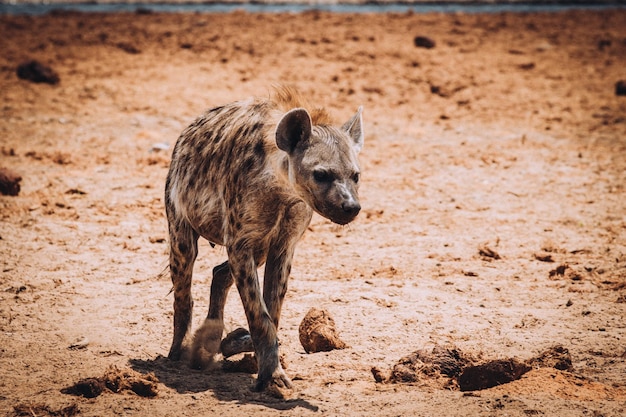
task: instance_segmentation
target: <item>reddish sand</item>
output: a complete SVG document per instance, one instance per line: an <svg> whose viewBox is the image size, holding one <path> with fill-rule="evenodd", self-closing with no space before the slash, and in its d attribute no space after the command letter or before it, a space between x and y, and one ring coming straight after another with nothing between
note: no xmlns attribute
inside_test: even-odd
<svg viewBox="0 0 626 417"><path fill-rule="evenodd" d="M615 95L615 83L626 78L626 11L541 14L445 15L255 14L55 14L38 17L0 17L0 165L23 177L19 196L0 196L0 413L33 415L120 415L182 416L211 415L481 415L622 416L626 410L626 97ZM172 301L169 278L163 274L168 252L162 193L172 146L181 130L206 108L253 95L267 96L273 83L292 83L313 101L327 107L342 122L363 104L366 132L361 193L364 210L355 223L341 228L316 215L297 252L280 328L281 347L295 388L292 400L284 401L250 391L254 375L195 370L163 358L171 341ZM453 345L480 359L528 358L557 343L570 350L575 371L533 370L515 382L468 394L421 384L376 384L370 368L388 372L402 356L437 345ZM112 365L123 372L155 373L157 397L147 399L127 390L87 399L60 392L84 378L101 378ZM306 355L297 338L299 323L311 306L329 310L348 349ZM211 268L225 259L225 250L203 243L195 269L195 327L207 310ZM16 78L16 66L32 58L52 67L60 77L59 85L36 84ZM247 325L237 293L231 291L226 313L228 330ZM437 43L431 50L414 46L415 36L428 36Z"/></svg>

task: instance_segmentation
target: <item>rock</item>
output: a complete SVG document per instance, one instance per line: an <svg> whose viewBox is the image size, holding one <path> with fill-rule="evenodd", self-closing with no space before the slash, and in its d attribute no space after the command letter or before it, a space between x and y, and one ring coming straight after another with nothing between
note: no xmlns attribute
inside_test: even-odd
<svg viewBox="0 0 626 417"><path fill-rule="evenodd" d="M17 68L17 76L21 79L23 79L37 83L47 83L53 85L58 84L60 80L58 74L51 68L35 60L31 60L21 63Z"/></svg>
<svg viewBox="0 0 626 417"><path fill-rule="evenodd" d="M436 42L432 39L428 37L424 36L416 36L414 39L414 43L416 47L426 48L427 49L431 49L435 47L436 46Z"/></svg>
<svg viewBox="0 0 626 417"><path fill-rule="evenodd" d="M618 96L626 96L626 80L620 80L616 82L615 87L615 94Z"/></svg>
<svg viewBox="0 0 626 417"><path fill-rule="evenodd" d="M526 63L520 64L517 66L522 70L530 70L534 69L536 65L535 64L534 62L530 62Z"/></svg>
<svg viewBox="0 0 626 417"><path fill-rule="evenodd" d="M480 365L470 366L464 369L458 379L459 386L461 391L472 391L486 389L513 381L519 379L522 375L531 370L530 366L513 358L509 359L490 361Z"/></svg>
<svg viewBox="0 0 626 417"><path fill-rule="evenodd" d="M299 338L302 345L307 353L312 353L324 351L330 351L336 349L343 349L349 347L346 343L339 339L334 320L327 311L314 308L311 308L304 318L299 327Z"/></svg>
<svg viewBox="0 0 626 417"><path fill-rule="evenodd" d="M17 196L20 191L20 184L19 184L23 177L8 169L0 167L0 193L4 195Z"/></svg>

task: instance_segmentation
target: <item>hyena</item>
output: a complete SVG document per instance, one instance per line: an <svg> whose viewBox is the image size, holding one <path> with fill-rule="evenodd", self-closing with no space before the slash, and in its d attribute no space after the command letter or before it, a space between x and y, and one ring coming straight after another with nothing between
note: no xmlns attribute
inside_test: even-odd
<svg viewBox="0 0 626 417"><path fill-rule="evenodd" d="M322 108L307 109L307 104L293 89L279 88L272 99L249 99L210 109L183 131L175 146L165 188L165 203L170 239L170 269L174 295L174 332L169 359L180 360L183 342L190 328L193 303L191 293L192 270L198 252L197 243L199 237L226 248L228 260L213 269L208 315L202 327L196 332L191 354L192 366L202 366L201 349L211 356L218 353L224 326L223 321L224 307L228 290L235 283L243 304L258 365L256 390L264 390L270 385L291 388L291 383L279 363L277 331L296 244L307 228L315 211L336 224L344 225L354 220L361 208L358 196L360 170L357 156L363 145L362 107L342 126L333 126L329 114ZM262 293L256 269L264 264L265 268Z"/></svg>

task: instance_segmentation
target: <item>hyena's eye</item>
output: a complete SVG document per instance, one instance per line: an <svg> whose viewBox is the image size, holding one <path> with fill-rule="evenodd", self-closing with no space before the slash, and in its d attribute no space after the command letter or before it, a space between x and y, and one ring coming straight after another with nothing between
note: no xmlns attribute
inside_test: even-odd
<svg viewBox="0 0 626 417"><path fill-rule="evenodd" d="M354 175L353 173L352 179L354 183L358 183L360 179L360 175L359 173L355 173Z"/></svg>
<svg viewBox="0 0 626 417"><path fill-rule="evenodd" d="M313 173L313 177L316 182L321 183L325 183L332 182L334 178L332 174L326 171L322 170L315 170Z"/></svg>

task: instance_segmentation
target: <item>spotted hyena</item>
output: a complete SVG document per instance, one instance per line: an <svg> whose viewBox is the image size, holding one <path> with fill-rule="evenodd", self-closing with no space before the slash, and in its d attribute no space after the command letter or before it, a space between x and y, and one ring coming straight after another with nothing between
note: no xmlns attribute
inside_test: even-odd
<svg viewBox="0 0 626 417"><path fill-rule="evenodd" d="M228 260L213 269L208 316L194 338L191 356L192 366L203 366L201 351L212 355L218 352L223 330L223 313L228 289L235 283L243 304L258 365L257 391L272 385L290 388L290 382L279 363L277 330L295 248L315 212L342 226L354 220L361 209L358 196L360 170L357 156L363 145L362 108L342 126L334 126L325 109L309 107L293 89L279 88L272 99L251 99L209 109L182 132L175 146L165 188L165 202L170 238L170 271L174 289L174 334L169 356L173 360L180 360L184 340L190 328L193 303L190 290L199 237L226 248ZM262 292L256 269L264 264L265 269Z"/></svg>

